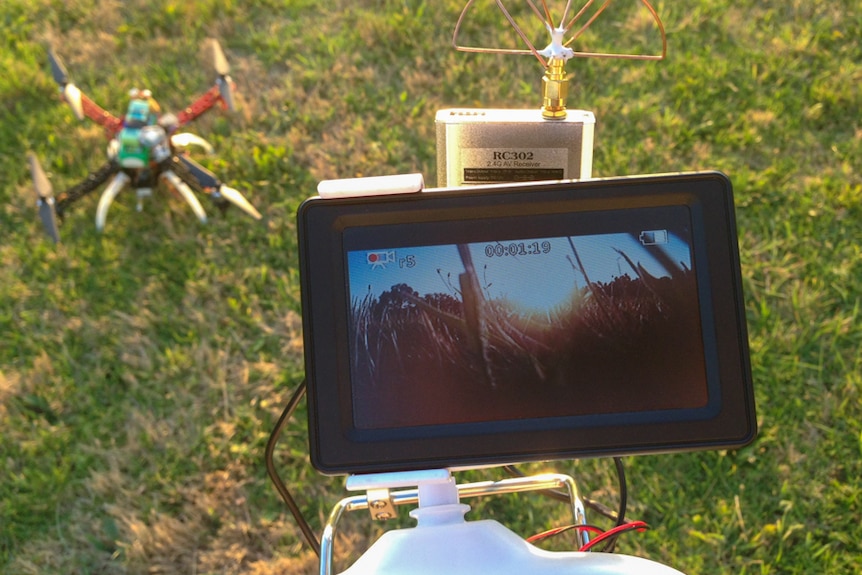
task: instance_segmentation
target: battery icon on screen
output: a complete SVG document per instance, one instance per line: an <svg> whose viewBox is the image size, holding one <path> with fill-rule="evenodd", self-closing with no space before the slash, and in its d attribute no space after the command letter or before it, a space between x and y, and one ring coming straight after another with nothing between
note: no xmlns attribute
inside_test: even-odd
<svg viewBox="0 0 862 575"><path fill-rule="evenodd" d="M667 230L650 230L648 231L642 231L639 236L640 242L644 245L656 245L668 243L668 234Z"/></svg>

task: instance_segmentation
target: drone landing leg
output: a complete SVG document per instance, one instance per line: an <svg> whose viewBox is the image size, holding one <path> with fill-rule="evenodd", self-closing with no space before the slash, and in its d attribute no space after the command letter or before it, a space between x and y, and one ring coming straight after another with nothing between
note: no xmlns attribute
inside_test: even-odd
<svg viewBox="0 0 862 575"><path fill-rule="evenodd" d="M175 156L172 160L172 169L181 179L198 192L209 195L220 209L224 210L229 203L234 205L252 217L259 220L263 217L254 207L240 192L224 184L211 172L190 158L183 156Z"/></svg>
<svg viewBox="0 0 862 575"><path fill-rule="evenodd" d="M119 172L114 178L105 190L100 198L97 209L96 220L96 227L99 232L103 231L106 221L107 211L120 191L130 182L130 177L123 172Z"/></svg>
<svg viewBox="0 0 862 575"><path fill-rule="evenodd" d="M202 206L189 185L175 173L169 169L162 172L161 177L166 179L171 186L183 197L190 206L197 217L203 223L207 223L207 216Z"/></svg>

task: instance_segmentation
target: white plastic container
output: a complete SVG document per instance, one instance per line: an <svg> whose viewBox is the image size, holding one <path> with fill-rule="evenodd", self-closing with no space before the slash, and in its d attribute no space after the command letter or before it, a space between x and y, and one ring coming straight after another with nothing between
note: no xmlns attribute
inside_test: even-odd
<svg viewBox="0 0 862 575"><path fill-rule="evenodd" d="M415 528L394 530L386 533L371 546L343 575L477 575L481 574L508 575L683 575L679 571L649 560L625 555L594 552L553 552L540 549L527 542L504 526L494 520L466 521L463 515L471 508L463 503L417 508L409 514L419 521Z"/></svg>

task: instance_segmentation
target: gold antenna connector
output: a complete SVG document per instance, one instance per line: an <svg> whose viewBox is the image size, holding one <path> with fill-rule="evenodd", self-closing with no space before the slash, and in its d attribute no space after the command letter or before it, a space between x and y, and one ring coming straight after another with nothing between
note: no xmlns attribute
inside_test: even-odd
<svg viewBox="0 0 862 575"><path fill-rule="evenodd" d="M568 95L569 80L565 70L565 60L560 58L551 58L548 62L542 81L542 116L547 119L564 119L566 116L566 103Z"/></svg>

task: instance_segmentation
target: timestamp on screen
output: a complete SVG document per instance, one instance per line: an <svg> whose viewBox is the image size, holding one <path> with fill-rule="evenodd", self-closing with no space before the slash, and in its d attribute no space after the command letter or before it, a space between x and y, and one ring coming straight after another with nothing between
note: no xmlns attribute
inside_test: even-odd
<svg viewBox="0 0 862 575"><path fill-rule="evenodd" d="M532 242L512 242L506 243L500 242L492 244L485 244L484 251L486 257L522 256L547 254L551 252L552 244L548 241L534 241Z"/></svg>

